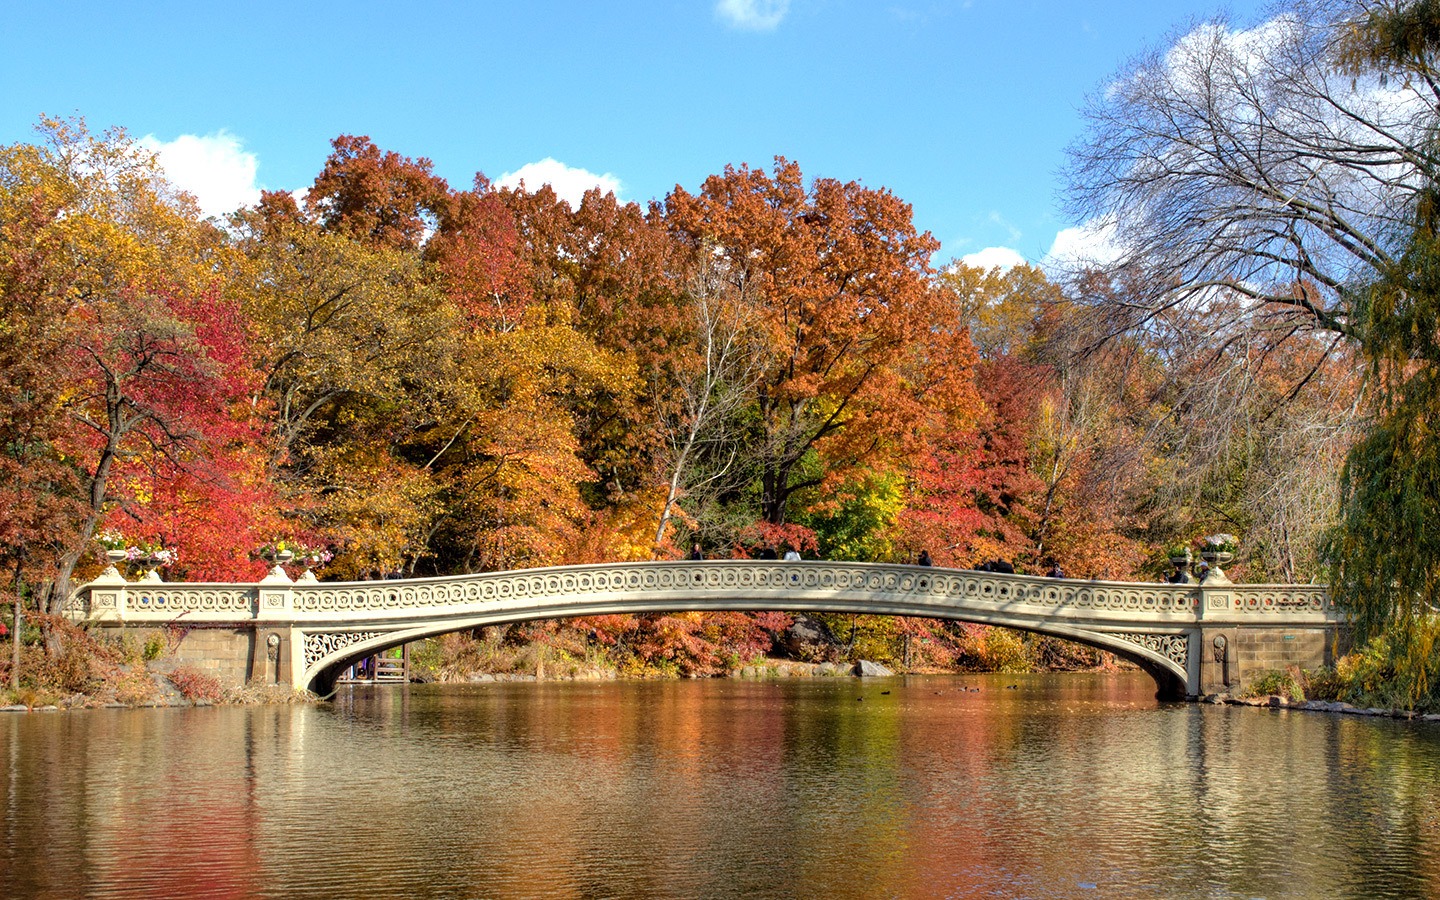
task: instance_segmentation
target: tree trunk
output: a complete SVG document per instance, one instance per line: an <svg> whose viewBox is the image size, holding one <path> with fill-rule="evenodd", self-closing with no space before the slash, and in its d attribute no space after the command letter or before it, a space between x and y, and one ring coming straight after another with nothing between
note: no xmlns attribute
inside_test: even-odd
<svg viewBox="0 0 1440 900"><path fill-rule="evenodd" d="M111 430L89 485L89 512L78 536L76 545L60 557L55 578L48 594L47 611L52 615L59 615L71 592L71 577L93 536L104 506L108 484L108 473L117 455L121 427L118 402L113 405L110 417Z"/></svg>
<svg viewBox="0 0 1440 900"><path fill-rule="evenodd" d="M19 681L22 616L22 583L19 563L17 562L14 584L14 595L15 599L13 621L11 657L10 680L9 686L11 691L18 691Z"/></svg>

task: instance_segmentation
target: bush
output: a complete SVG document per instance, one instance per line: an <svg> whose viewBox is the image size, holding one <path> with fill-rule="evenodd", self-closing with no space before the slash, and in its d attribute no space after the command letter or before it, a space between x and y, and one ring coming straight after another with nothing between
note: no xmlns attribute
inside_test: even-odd
<svg viewBox="0 0 1440 900"><path fill-rule="evenodd" d="M977 648L976 657L980 670L1004 673L1023 673L1032 671L1033 667L1031 648L1019 632L1007 628L991 627L984 632Z"/></svg>
<svg viewBox="0 0 1440 900"><path fill-rule="evenodd" d="M1249 681L1241 695L1246 697L1283 696L1297 703L1305 700L1305 693L1297 670L1267 670Z"/></svg>
<svg viewBox="0 0 1440 900"><path fill-rule="evenodd" d="M222 686L217 678L194 669L182 666L177 668L169 675L169 679L187 700L193 702L201 701L214 703L220 701L223 695Z"/></svg>
<svg viewBox="0 0 1440 900"><path fill-rule="evenodd" d="M165 634L159 630L149 636L142 647L141 656L144 661L152 661L164 655L168 649L168 642Z"/></svg>
<svg viewBox="0 0 1440 900"><path fill-rule="evenodd" d="M1325 667L1314 670L1306 670L1303 674L1302 683L1305 695L1309 699L1331 701L1341 700L1345 686L1336 669L1331 667Z"/></svg>
<svg viewBox="0 0 1440 900"><path fill-rule="evenodd" d="M1440 708L1440 683L1422 676L1404 653L1397 653L1388 635L1381 635L1359 649L1341 658L1336 667L1337 677L1341 684L1340 698L1357 706L1428 711ZM1429 671L1440 669L1440 658L1430 662ZM1431 651L1440 656L1439 649Z"/></svg>

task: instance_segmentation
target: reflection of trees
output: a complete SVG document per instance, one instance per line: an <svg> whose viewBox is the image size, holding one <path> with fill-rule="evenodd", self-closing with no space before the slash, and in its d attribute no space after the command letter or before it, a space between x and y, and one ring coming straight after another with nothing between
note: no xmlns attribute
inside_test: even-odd
<svg viewBox="0 0 1440 900"><path fill-rule="evenodd" d="M202 884L215 896L254 896L263 883L261 813L252 801L249 759L253 745L252 725L265 710L208 710L194 711L77 713L11 718L0 741L8 758L4 849L0 853L0 896L79 896L101 891L134 896L188 896Z"/></svg>
<svg viewBox="0 0 1440 900"><path fill-rule="evenodd" d="M1425 896L1438 886L1433 787L1440 773L1435 733L1389 722L1257 710L1157 705L1145 676L987 676L948 678L506 684L353 691L332 707L131 711L18 716L0 719L0 759L6 760L0 896L69 896L86 892L178 895L199 882L234 895L358 896L378 891L469 896L874 896L1067 895L1080 882L1095 882L1111 896Z"/></svg>

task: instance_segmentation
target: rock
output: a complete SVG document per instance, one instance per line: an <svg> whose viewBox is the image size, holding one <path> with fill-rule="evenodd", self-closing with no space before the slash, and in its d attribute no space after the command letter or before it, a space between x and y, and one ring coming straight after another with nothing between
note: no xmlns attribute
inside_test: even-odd
<svg viewBox="0 0 1440 900"><path fill-rule="evenodd" d="M3 707L0 707L0 712L28 712L29 708L22 704L14 704Z"/></svg>
<svg viewBox="0 0 1440 900"><path fill-rule="evenodd" d="M792 625L775 641L789 657L807 660L824 659L832 655L837 643L823 623L804 614L796 615Z"/></svg>
<svg viewBox="0 0 1440 900"><path fill-rule="evenodd" d="M1427 714L1422 717L1422 721L1433 722L1440 722L1440 714Z"/></svg>
<svg viewBox="0 0 1440 900"><path fill-rule="evenodd" d="M853 674L858 677L879 677L894 676L893 672L883 665L867 660L861 660L854 665Z"/></svg>
<svg viewBox="0 0 1440 900"><path fill-rule="evenodd" d="M40 712L51 712L60 710L58 706L52 704L48 704L43 706L35 707L35 711Z"/></svg>
<svg viewBox="0 0 1440 900"><path fill-rule="evenodd" d="M483 683L496 681L495 680L494 676L488 673L470 674L466 680L470 683Z"/></svg>

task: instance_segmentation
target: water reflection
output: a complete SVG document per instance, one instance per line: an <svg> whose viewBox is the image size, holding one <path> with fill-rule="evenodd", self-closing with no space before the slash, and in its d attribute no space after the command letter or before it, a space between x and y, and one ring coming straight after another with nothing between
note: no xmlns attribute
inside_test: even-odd
<svg viewBox="0 0 1440 900"><path fill-rule="evenodd" d="M481 685L466 687L354 687L332 707L116 711L0 717L0 758L6 760L4 846L0 848L0 897L358 897L373 893L457 897L1419 897L1440 895L1440 833L1434 787L1440 774L1440 728L1261 710L1158 704L1144 676L991 676L966 678Z"/></svg>

